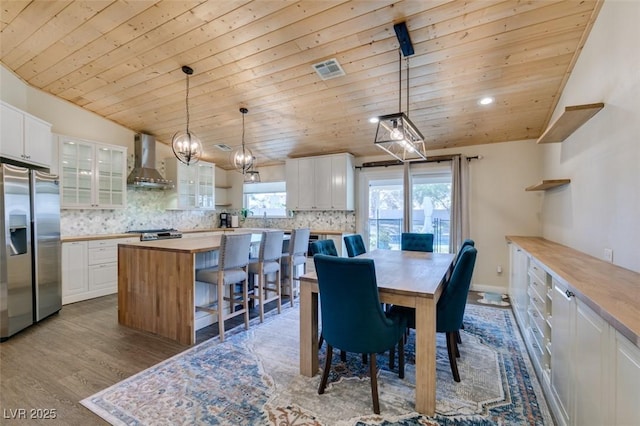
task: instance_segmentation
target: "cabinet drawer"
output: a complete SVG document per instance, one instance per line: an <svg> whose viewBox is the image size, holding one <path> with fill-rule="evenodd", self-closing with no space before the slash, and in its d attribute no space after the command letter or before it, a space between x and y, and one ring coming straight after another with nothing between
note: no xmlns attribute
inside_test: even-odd
<svg viewBox="0 0 640 426"><path fill-rule="evenodd" d="M547 295L548 288L544 280L542 280L536 275L530 271L528 274L529 278L529 288L535 291L538 297L544 300L546 293Z"/></svg>
<svg viewBox="0 0 640 426"><path fill-rule="evenodd" d="M546 284L547 280L547 274L541 264L537 262L534 258L530 258L529 272L531 276L532 275L536 276L541 282Z"/></svg>
<svg viewBox="0 0 640 426"><path fill-rule="evenodd" d="M115 293L117 290L117 263L109 263L105 264L95 265L89 267L89 287L91 291L106 289L112 289Z"/></svg>
<svg viewBox="0 0 640 426"><path fill-rule="evenodd" d="M537 360L540 365L544 364L543 360L544 354L544 347L541 343L543 340L535 330L535 328L531 328L529 331L531 345L533 349L533 354Z"/></svg>
<svg viewBox="0 0 640 426"><path fill-rule="evenodd" d="M89 248L88 253L88 265L96 265L106 263L117 262L117 248L114 244L110 246L108 246L97 248Z"/></svg>
<svg viewBox="0 0 640 426"><path fill-rule="evenodd" d="M541 297L535 290L531 285L528 290L529 300L531 305L535 306L540 313L541 314L546 315L547 311L546 302L546 297Z"/></svg>
<svg viewBox="0 0 640 426"><path fill-rule="evenodd" d="M530 321L530 325L536 335L539 337L541 342L548 337L545 331L547 326L546 321L546 317L541 315L534 309L530 309L529 312Z"/></svg>

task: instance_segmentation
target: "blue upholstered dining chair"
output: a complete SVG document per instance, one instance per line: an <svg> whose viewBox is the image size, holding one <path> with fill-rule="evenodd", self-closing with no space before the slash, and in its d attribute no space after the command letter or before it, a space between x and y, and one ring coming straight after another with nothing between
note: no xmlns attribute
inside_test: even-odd
<svg viewBox="0 0 640 426"><path fill-rule="evenodd" d="M361 234L355 234L347 236L343 237L345 244L348 256L349 257L354 257L364 253L366 253L366 248L363 240Z"/></svg>
<svg viewBox="0 0 640 426"><path fill-rule="evenodd" d="M278 313L281 313L281 260L284 235L284 231L262 231L258 257L250 259L249 268L249 274L258 275L258 280L253 282L253 291L250 297L258 302L260 323L264 321L264 308L265 304L275 300L277 304ZM268 276L272 274L275 275L273 283L268 281Z"/></svg>
<svg viewBox="0 0 640 426"><path fill-rule="evenodd" d="M461 329L468 294L477 254L475 247L467 246L463 250L454 268L453 272L438 301L436 308L436 332L445 332L446 336L448 355L453 377L456 382L461 382L457 366L456 358L459 354L457 345L456 334ZM415 328L415 310L411 308L393 306L390 311L394 315L404 316L409 327Z"/></svg>
<svg viewBox="0 0 640 426"><path fill-rule="evenodd" d="M221 238L218 266L196 270L196 281L207 283L217 287L217 303L205 306L196 306L196 310L209 312L218 316L219 337L220 341L224 341L224 320L231 318L238 315L244 314L245 329L249 329L248 284L248 269L251 241L251 234L223 234ZM240 299L236 299L236 293L233 286L241 282L242 290ZM225 300L229 301L229 312L225 314L225 310L223 305ZM229 286L229 297L224 296L225 292L224 287ZM240 310L234 308L241 304Z"/></svg>
<svg viewBox="0 0 640 426"><path fill-rule="evenodd" d="M312 242L309 246L311 255L319 254L323 254L333 256L338 256L337 249L336 249L334 241L330 239L324 240L319 240Z"/></svg>
<svg viewBox="0 0 640 426"><path fill-rule="evenodd" d="M469 246L474 247L475 245L475 241L471 239L465 239L462 243L454 260L452 267L455 267L455 265L460 257L461 254L465 247ZM456 331L456 339L458 344L459 344L463 343L462 342L459 330L457 333ZM464 329L464 324L462 324L460 329Z"/></svg>
<svg viewBox="0 0 640 426"><path fill-rule="evenodd" d="M327 344L326 359L321 381L318 390L318 394L323 394L327 383L334 348L349 352L370 354L369 366L373 407L376 414L380 413L377 385L376 353L387 351L399 344L399 369L400 377L404 377L404 346L403 337L406 324L404 317L389 317L382 309L380 304L374 263L372 259L345 258L318 254L313 257L318 279L323 334Z"/></svg>
<svg viewBox="0 0 640 426"><path fill-rule="evenodd" d="M282 267L286 274L282 284L283 289L287 289L287 293L290 297L290 303L293 308L294 305L294 298L299 289L299 282L297 272L299 266L303 265L303 271L306 272L306 268L307 254L309 242L310 232L309 228L292 229L288 247L288 252L282 254Z"/></svg>
<svg viewBox="0 0 640 426"><path fill-rule="evenodd" d="M401 250L412 251L429 252L433 252L433 243L434 235L431 233L401 233Z"/></svg>

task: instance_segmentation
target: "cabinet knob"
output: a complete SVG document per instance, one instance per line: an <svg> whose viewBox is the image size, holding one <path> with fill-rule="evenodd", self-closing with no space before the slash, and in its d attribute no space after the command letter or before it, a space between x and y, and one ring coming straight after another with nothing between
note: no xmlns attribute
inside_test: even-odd
<svg viewBox="0 0 640 426"><path fill-rule="evenodd" d="M566 290L565 293L568 298L574 297L575 295L574 293L569 290Z"/></svg>

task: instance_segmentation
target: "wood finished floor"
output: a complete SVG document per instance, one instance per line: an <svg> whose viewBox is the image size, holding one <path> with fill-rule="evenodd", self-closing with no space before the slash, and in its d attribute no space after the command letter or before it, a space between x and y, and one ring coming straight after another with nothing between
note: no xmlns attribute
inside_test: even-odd
<svg viewBox="0 0 640 426"><path fill-rule="evenodd" d="M59 313L15 335L0 345L0 425L95 425L108 424L79 403L83 399L130 376L156 364L188 348L173 341L119 325L117 321L117 294L63 306ZM30 409L56 409L56 420L35 419L12 419L10 415L19 409L26 409L28 414ZM198 343L218 335L217 325L198 331ZM238 318L226 323L228 329L242 320ZM258 313L254 308L252 317Z"/></svg>
<svg viewBox="0 0 640 426"><path fill-rule="evenodd" d="M79 401L126 378L158 363L188 348L173 341L119 325L117 321L117 294L63 306L61 312L19 333L0 345L0 421L1 425L101 425L107 423L80 404ZM30 409L55 409L56 419L11 419L11 413L19 409L26 409L28 414ZM197 343L218 335L217 326L210 326L198 332ZM235 318L226 323L226 329L241 323L241 318ZM469 303L476 303L478 296L472 293L469 298ZM273 309L276 303L272 302L266 309ZM258 311L254 309L251 316L255 317Z"/></svg>

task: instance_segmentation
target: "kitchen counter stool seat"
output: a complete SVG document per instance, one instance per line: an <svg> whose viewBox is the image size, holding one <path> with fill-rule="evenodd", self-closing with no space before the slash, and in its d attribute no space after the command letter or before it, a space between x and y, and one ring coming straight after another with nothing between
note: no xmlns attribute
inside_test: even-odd
<svg viewBox="0 0 640 426"><path fill-rule="evenodd" d="M277 301L277 307L278 313L281 313L281 259L284 236L284 231L263 231L261 239L259 253L257 258L250 259L249 268L249 273L253 275L258 275L258 280L254 283L253 294L249 296L258 303L260 322L264 321L264 305L272 301ZM273 282L269 282L268 275L276 274Z"/></svg>
<svg viewBox="0 0 640 426"><path fill-rule="evenodd" d="M251 240L251 234L223 234L221 238L219 253L219 261L217 266L210 268L204 268L196 271L196 281L210 284L217 287L217 300L205 306L196 306L196 310L209 312L218 316L219 335L220 341L224 341L224 321L235 316L244 315L245 330L249 328L248 283L248 268ZM237 299L234 286L239 283L243 288ZM229 301L229 312L225 314L224 301ZM229 297L225 297L225 286L229 286ZM235 310L237 305L241 305L241 309Z"/></svg>

